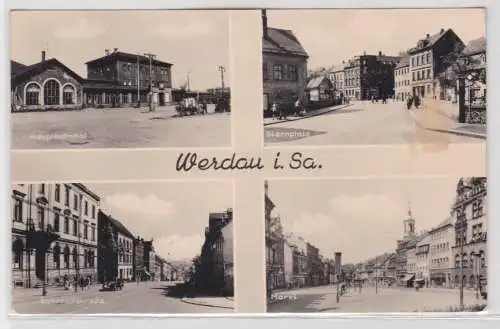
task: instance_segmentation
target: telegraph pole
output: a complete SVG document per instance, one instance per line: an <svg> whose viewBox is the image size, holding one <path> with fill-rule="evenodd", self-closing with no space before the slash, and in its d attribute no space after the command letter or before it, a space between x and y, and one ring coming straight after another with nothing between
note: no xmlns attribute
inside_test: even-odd
<svg viewBox="0 0 500 329"><path fill-rule="evenodd" d="M222 92L223 92L225 87L224 80L224 74L226 70L224 66L220 65L219 67L218 65L218 69L220 72L221 78L221 82Z"/></svg>
<svg viewBox="0 0 500 329"><path fill-rule="evenodd" d="M153 89L153 85L152 68L152 62L156 57L156 55L151 53L145 53L144 55L149 58L149 77L150 95L150 99L149 103L150 107L150 111L153 111L154 109Z"/></svg>

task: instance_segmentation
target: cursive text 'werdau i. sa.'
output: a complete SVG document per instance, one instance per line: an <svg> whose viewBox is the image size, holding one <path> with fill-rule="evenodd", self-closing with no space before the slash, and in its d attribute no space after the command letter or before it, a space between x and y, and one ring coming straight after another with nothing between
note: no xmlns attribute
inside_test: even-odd
<svg viewBox="0 0 500 329"><path fill-rule="evenodd" d="M261 157L238 157L234 152L231 157L227 157L220 159L216 157L201 157L196 153L187 152L189 153L181 153L177 159L176 168L177 171L190 171L193 169L197 169L202 171L211 170L260 170L264 168Z"/></svg>

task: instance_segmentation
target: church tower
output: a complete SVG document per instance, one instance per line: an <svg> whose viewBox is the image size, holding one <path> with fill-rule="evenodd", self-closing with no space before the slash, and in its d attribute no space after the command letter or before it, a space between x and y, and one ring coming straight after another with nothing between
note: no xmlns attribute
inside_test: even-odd
<svg viewBox="0 0 500 329"><path fill-rule="evenodd" d="M411 237L415 235L415 220L412 215L411 206L411 204L409 204L408 208L408 212L406 217L404 221L404 236L407 237Z"/></svg>

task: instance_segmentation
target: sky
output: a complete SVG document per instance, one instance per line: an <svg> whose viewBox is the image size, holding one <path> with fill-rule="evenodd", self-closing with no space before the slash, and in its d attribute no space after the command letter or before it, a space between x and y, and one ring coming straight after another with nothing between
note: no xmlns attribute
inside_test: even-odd
<svg viewBox="0 0 500 329"><path fill-rule="evenodd" d="M189 73L191 90L203 90L222 86L218 66L223 65L226 69L225 85L230 86L229 71L229 11L200 10L194 11L72 11L20 11L11 13L11 58L26 65L33 64L40 61L42 49L46 49L48 58L56 58L83 77L87 76L85 62L104 56L105 50L117 48L121 51L136 54L152 53L157 55L158 60L172 63L172 78L174 87L181 87L185 82Z"/></svg>
<svg viewBox="0 0 500 329"><path fill-rule="evenodd" d="M427 33L432 34L438 33L443 28L452 28L465 44L471 40L485 36L485 11L481 9L369 9L362 10L358 9L327 9L325 10L267 10L268 26L278 28L293 30L310 57L308 63L309 68L325 67L338 64L364 52L375 54L379 51L387 55L397 56L400 51L406 50L416 45L417 41L425 37Z"/></svg>
<svg viewBox="0 0 500 329"><path fill-rule="evenodd" d="M357 263L387 252L395 252L397 240L402 238L404 233L404 221L410 204L417 233L435 227L449 216L451 206L454 200L456 187L459 178L404 178L386 179L286 180L269 180L269 196L277 206L272 215L279 215L286 233L293 233L302 237L318 248L324 257L333 258L335 251L342 252L342 263Z"/></svg>
<svg viewBox="0 0 500 329"><path fill-rule="evenodd" d="M156 253L170 261L189 261L195 256L200 254L204 238L205 227L208 226L209 212L221 212L233 206L233 191L231 182L217 181L218 182L206 181L204 182L181 182L113 183L85 184L88 188L101 197L101 210L117 219L123 224L136 236L140 236L147 240L152 238Z"/></svg>

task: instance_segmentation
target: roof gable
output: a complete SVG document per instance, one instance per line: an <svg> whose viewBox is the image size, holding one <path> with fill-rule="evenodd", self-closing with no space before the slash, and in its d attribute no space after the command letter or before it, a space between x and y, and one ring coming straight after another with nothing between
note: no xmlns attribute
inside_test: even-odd
<svg viewBox="0 0 500 329"><path fill-rule="evenodd" d="M108 61L113 61L120 60L137 62L138 59L142 63L149 63L150 60L149 57L137 54L126 53L126 52L115 51L103 56L89 61L84 64L90 65L97 64ZM174 64L153 59L152 62L154 65L165 66L171 66Z"/></svg>
<svg viewBox="0 0 500 329"><path fill-rule="evenodd" d="M412 48L408 51L410 55L413 54L433 48L444 36L450 34L454 34L456 35L452 29L442 29L441 31L433 35L430 35L427 37L418 41L415 47Z"/></svg>
<svg viewBox="0 0 500 329"><path fill-rule="evenodd" d="M470 56L486 52L486 39L487 38L483 37L471 41L467 44L462 53L462 55L466 56Z"/></svg>
<svg viewBox="0 0 500 329"><path fill-rule="evenodd" d="M15 75L23 71L27 68L27 65L22 64L18 62L11 60L11 76L14 75Z"/></svg>
<svg viewBox="0 0 500 329"><path fill-rule="evenodd" d="M306 89L312 89L319 88L322 83L326 80L329 85L332 86L332 84L331 82L326 76L322 75L323 76L316 77L310 80L307 84Z"/></svg>
<svg viewBox="0 0 500 329"><path fill-rule="evenodd" d="M304 57L308 57L307 53L297 38L292 31L274 28L267 28L267 32L263 39L263 52L276 53L292 55Z"/></svg>
<svg viewBox="0 0 500 329"><path fill-rule="evenodd" d="M17 84L43 72L51 68L60 68L78 81L83 83L84 79L82 77L65 65L55 58L52 58L26 67L21 71L16 74L11 74L11 79L13 85Z"/></svg>

